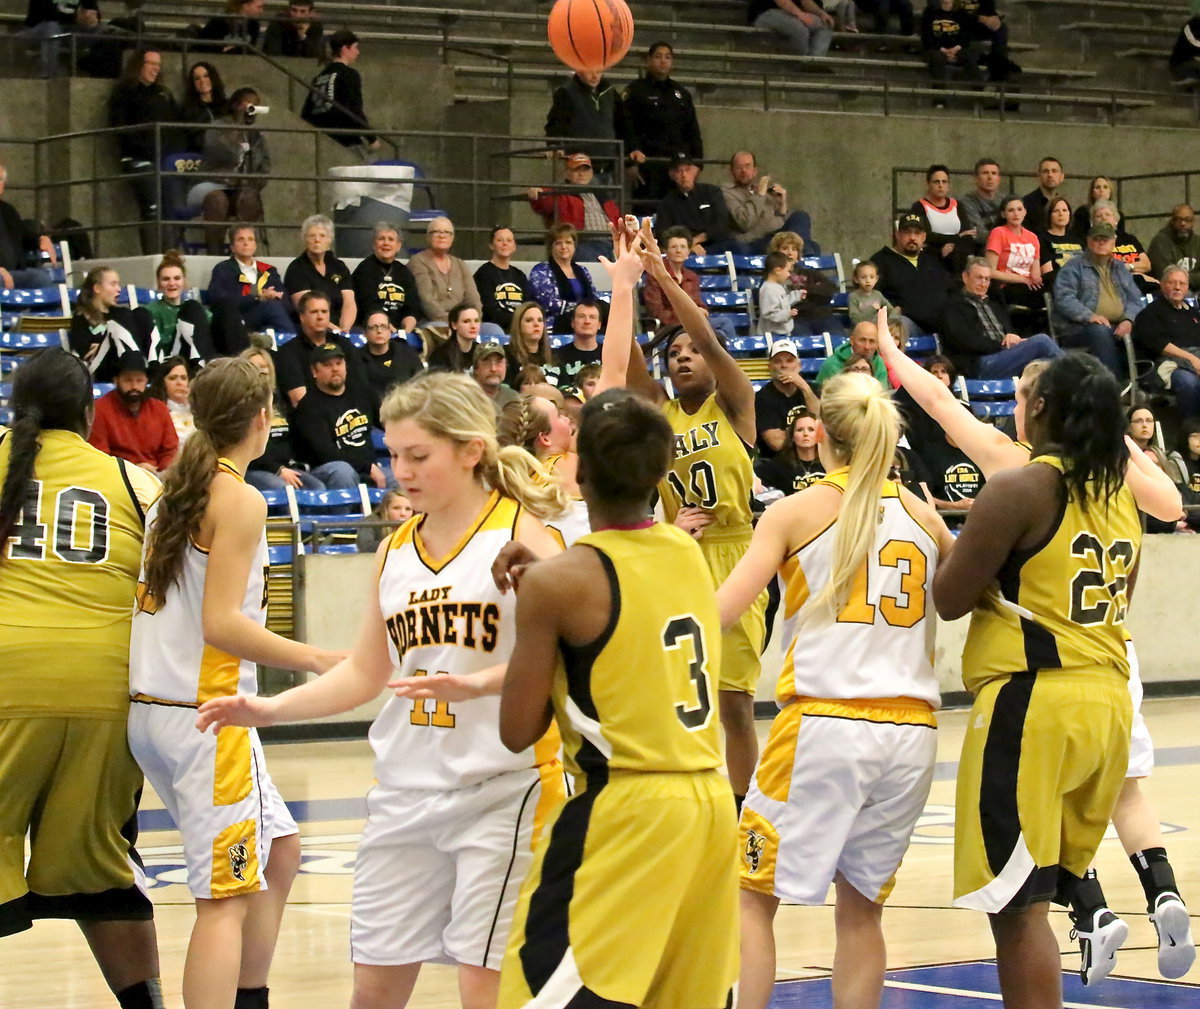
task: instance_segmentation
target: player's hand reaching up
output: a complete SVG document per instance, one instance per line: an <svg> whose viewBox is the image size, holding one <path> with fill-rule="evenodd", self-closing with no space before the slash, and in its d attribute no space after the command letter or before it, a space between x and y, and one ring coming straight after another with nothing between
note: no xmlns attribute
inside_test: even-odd
<svg viewBox="0 0 1200 1009"><path fill-rule="evenodd" d="M880 308L877 314L876 325L877 330L878 352L885 362L903 353L902 349L898 345L888 326L888 308Z"/></svg>
<svg viewBox="0 0 1200 1009"><path fill-rule="evenodd" d="M629 231L624 223L613 225L613 260L600 256L599 261L612 280L614 289L622 284L629 289L635 287L643 272L643 266L640 254L644 244L641 234L635 231Z"/></svg>
<svg viewBox="0 0 1200 1009"><path fill-rule="evenodd" d="M196 728L201 732L207 731L211 725L216 731L225 726L259 727L272 725L276 723L274 698L268 698L238 694L209 700L199 707Z"/></svg>

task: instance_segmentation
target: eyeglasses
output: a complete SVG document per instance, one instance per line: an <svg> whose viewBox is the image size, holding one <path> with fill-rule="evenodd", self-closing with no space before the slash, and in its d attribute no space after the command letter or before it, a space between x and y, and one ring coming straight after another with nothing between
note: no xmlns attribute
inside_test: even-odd
<svg viewBox="0 0 1200 1009"><path fill-rule="evenodd" d="M449 230L440 230L436 229L429 232L430 235L448 236L453 237L455 231Z"/></svg>
<svg viewBox="0 0 1200 1009"><path fill-rule="evenodd" d="M1181 223L1190 223L1194 221L1194 216L1173 216L1170 220Z"/></svg>
<svg viewBox="0 0 1200 1009"><path fill-rule="evenodd" d="M366 326L367 331L376 330L390 331L391 328L389 324L371 324Z"/></svg>

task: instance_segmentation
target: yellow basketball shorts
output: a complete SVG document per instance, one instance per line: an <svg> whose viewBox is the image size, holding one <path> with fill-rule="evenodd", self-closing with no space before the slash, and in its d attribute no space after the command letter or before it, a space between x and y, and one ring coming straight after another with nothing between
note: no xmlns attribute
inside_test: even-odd
<svg viewBox="0 0 1200 1009"><path fill-rule="evenodd" d="M768 595L765 589L736 624L722 634L722 658L719 679L719 689L754 694L761 674L761 652L764 646L766 632L765 617ZM723 583L746 552L750 541L750 532L736 537L722 537L715 530L711 538L707 533L699 542L703 553L718 587Z"/></svg>
<svg viewBox="0 0 1200 1009"><path fill-rule="evenodd" d="M79 920L148 920L153 914L133 847L137 834L136 812L143 776L128 749L124 719L26 717L0 719L0 936L28 929L36 918L69 918ZM31 836L31 856L25 867L25 838Z"/></svg>
<svg viewBox="0 0 1200 1009"><path fill-rule="evenodd" d="M1085 874L1106 829L1126 772L1130 740L1131 704L1126 680L1111 669L1022 672L985 684L976 696L965 736L957 780L954 905L994 913L1025 910L1030 904L1058 898L1061 885Z"/></svg>
<svg viewBox="0 0 1200 1009"><path fill-rule="evenodd" d="M724 1006L738 969L738 907L735 805L727 780L715 770L691 773L613 772L605 783L591 783L565 803L542 840L521 893L501 973L499 1009L536 1005L540 1009L561 1009L569 1004L624 1004L652 1009L717 1009Z"/></svg>

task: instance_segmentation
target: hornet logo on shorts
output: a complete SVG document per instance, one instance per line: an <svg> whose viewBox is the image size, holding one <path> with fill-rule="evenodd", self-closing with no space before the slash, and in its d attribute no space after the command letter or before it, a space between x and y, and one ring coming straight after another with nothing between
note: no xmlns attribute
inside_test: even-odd
<svg viewBox="0 0 1200 1009"><path fill-rule="evenodd" d="M750 874L756 873L760 866L762 854L767 841L766 837L750 829L747 836L744 854L744 858Z"/></svg>
<svg viewBox="0 0 1200 1009"><path fill-rule="evenodd" d="M248 864L247 838L242 838L241 842L229 847L228 854L231 871L235 879L244 882L245 878L244 872Z"/></svg>

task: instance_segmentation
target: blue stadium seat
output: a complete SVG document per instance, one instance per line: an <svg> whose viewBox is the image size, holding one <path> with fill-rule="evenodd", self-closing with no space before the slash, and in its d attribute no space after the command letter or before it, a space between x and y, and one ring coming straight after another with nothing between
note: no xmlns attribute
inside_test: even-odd
<svg viewBox="0 0 1200 1009"><path fill-rule="evenodd" d="M743 256L735 255L731 258L733 258L734 269L740 274L744 272L753 272L761 274L765 267L765 255L759 255Z"/></svg>
<svg viewBox="0 0 1200 1009"><path fill-rule="evenodd" d="M0 406L8 406L12 393L12 383L8 382L0 383Z"/></svg>
<svg viewBox="0 0 1200 1009"><path fill-rule="evenodd" d="M749 302L749 295L743 291L702 291L701 300L706 307L713 308L738 308L747 306Z"/></svg>
<svg viewBox="0 0 1200 1009"><path fill-rule="evenodd" d="M1000 418L1009 417L1014 414L1016 405L1015 401L1009 400L1007 401L988 401L970 402L969 407L978 418Z"/></svg>
<svg viewBox="0 0 1200 1009"><path fill-rule="evenodd" d="M288 497L285 489L263 489L259 490L268 506L268 518L285 518L289 516Z"/></svg>
<svg viewBox="0 0 1200 1009"><path fill-rule="evenodd" d="M729 342L728 349L731 354L738 355L751 355L766 354L769 342L767 337L762 335L751 335L743 337L736 337Z"/></svg>
<svg viewBox="0 0 1200 1009"><path fill-rule="evenodd" d="M290 565L293 560L293 548L289 545L274 545L268 546L269 564L271 567Z"/></svg>
<svg viewBox="0 0 1200 1009"><path fill-rule="evenodd" d="M691 256L685 261L684 266L696 272L707 270L722 270L727 268L728 264L727 257L723 254L718 255Z"/></svg>
<svg viewBox="0 0 1200 1009"><path fill-rule="evenodd" d="M984 399L1015 399L1017 382L1015 378L1005 379L983 380L960 378L959 382L965 394L965 398L973 402L976 398Z"/></svg>
<svg viewBox="0 0 1200 1009"><path fill-rule="evenodd" d="M99 399L113 390L116 386L112 383L93 383L93 395L95 399Z"/></svg>
<svg viewBox="0 0 1200 1009"><path fill-rule="evenodd" d="M295 496L302 520L353 525L364 517L362 497L359 488L318 491L297 490Z"/></svg>
<svg viewBox="0 0 1200 1009"><path fill-rule="evenodd" d="M32 333L4 332L0 335L0 350L19 351L29 352L54 347L60 347L62 342L58 332L42 333Z"/></svg>
<svg viewBox="0 0 1200 1009"><path fill-rule="evenodd" d="M906 339L904 350L909 356L918 358L941 353L940 341L936 335L920 335Z"/></svg>
<svg viewBox="0 0 1200 1009"><path fill-rule="evenodd" d="M704 274L699 277L700 287L701 291L727 291L732 289L732 280L727 273L717 273L715 274Z"/></svg>
<svg viewBox="0 0 1200 1009"><path fill-rule="evenodd" d="M281 347L292 339L297 335L295 332L284 332L280 331L275 333L275 339L276 347Z"/></svg>
<svg viewBox="0 0 1200 1009"><path fill-rule="evenodd" d="M38 308L49 308L57 311L61 311L61 290L57 285L39 288L17 289L11 290L0 288L0 306L18 308L24 311L36 310Z"/></svg>
<svg viewBox="0 0 1200 1009"><path fill-rule="evenodd" d="M354 554L358 552L356 544L352 543L325 543L318 546L317 553L322 554Z"/></svg>

